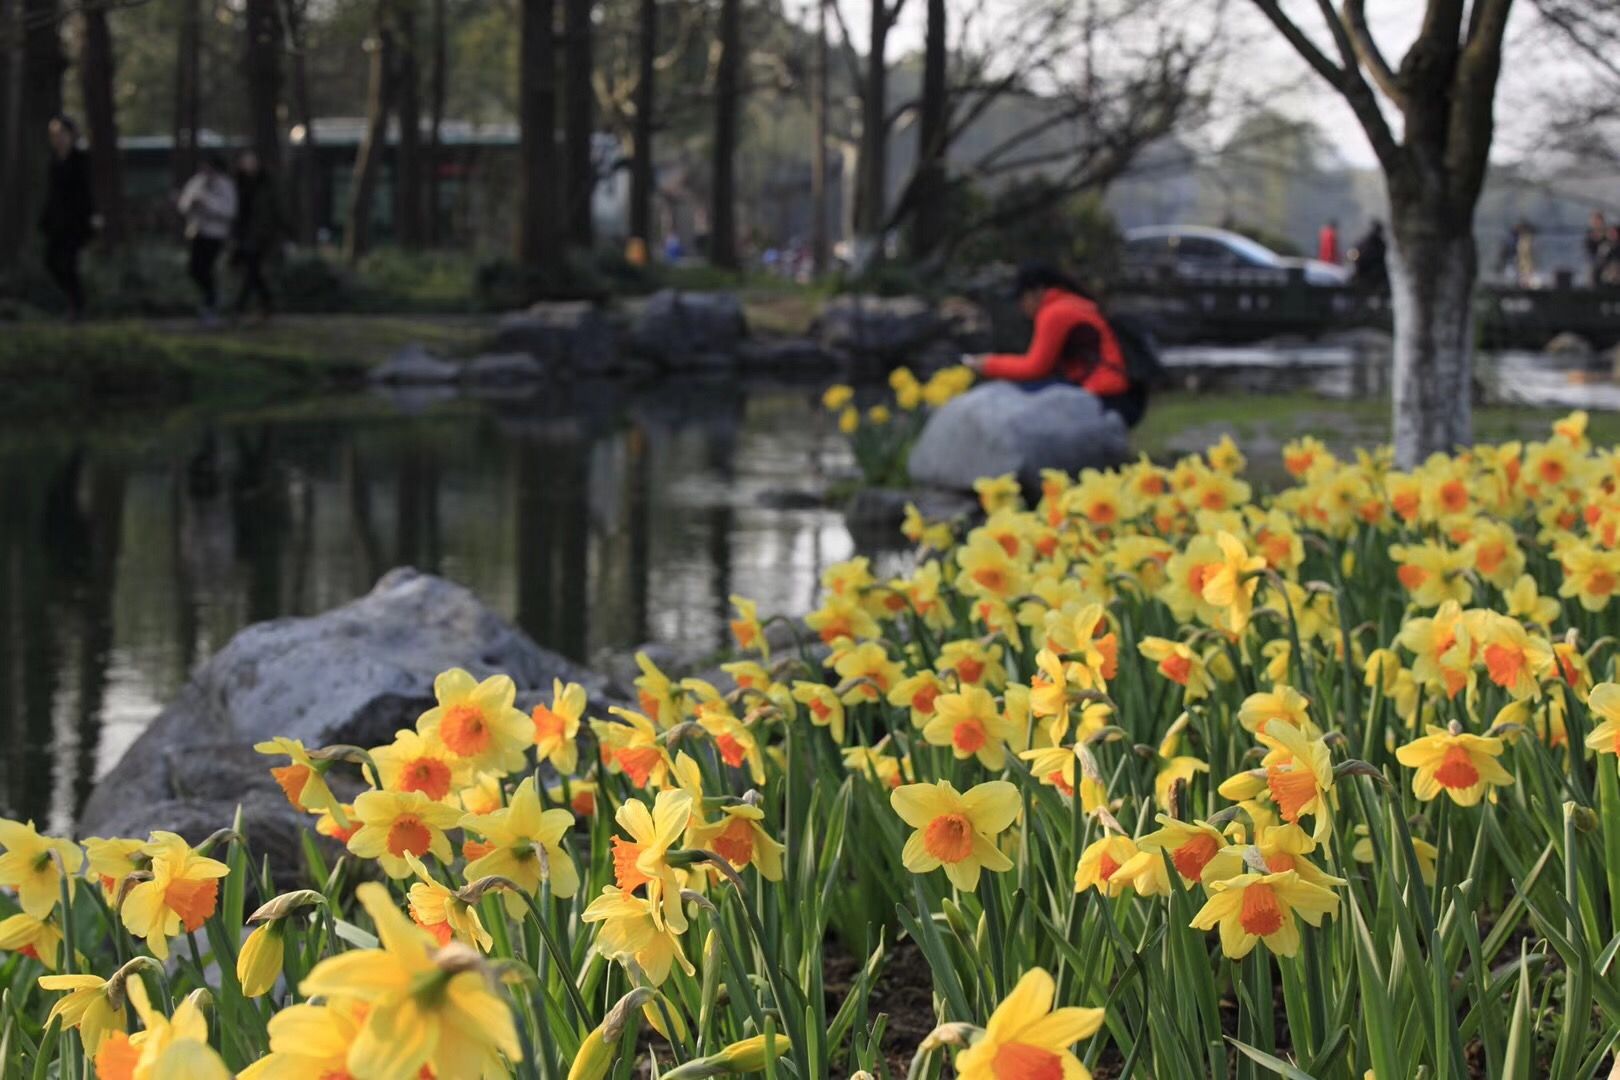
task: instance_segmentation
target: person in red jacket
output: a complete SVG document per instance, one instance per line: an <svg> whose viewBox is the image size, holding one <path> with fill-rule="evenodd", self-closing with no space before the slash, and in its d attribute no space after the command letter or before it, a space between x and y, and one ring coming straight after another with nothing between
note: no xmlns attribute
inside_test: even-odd
<svg viewBox="0 0 1620 1080"><path fill-rule="evenodd" d="M963 362L986 378L1011 381L1032 392L1058 383L1073 384L1097 396L1105 408L1118 413L1128 426L1135 426L1145 408L1145 397L1131 383L1121 345L1100 308L1072 280L1049 266L1033 265L1020 268L1015 288L1021 310L1035 323L1029 349L1023 354L968 355Z"/></svg>

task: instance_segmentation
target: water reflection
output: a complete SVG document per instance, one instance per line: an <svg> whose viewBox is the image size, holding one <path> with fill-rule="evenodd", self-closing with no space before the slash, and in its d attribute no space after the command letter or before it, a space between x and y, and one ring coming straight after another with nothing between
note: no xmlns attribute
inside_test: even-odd
<svg viewBox="0 0 1620 1080"><path fill-rule="evenodd" d="M761 504L761 493L814 486L817 474L842 462L836 441L814 410L814 389L683 382L631 391L581 385L526 403L443 404L416 415L373 401L343 401L294 415L231 420L155 422L140 432L53 431L0 442L0 484L7 509L0 528L0 810L66 826L87 792L198 663L250 621L323 610L362 592L389 566L414 564L463 582L543 644L582 661L601 650L653 640L696 651L723 645L729 593L757 596L766 611L801 612L811 604L821 568L852 553L840 516L826 509L778 509Z"/></svg>

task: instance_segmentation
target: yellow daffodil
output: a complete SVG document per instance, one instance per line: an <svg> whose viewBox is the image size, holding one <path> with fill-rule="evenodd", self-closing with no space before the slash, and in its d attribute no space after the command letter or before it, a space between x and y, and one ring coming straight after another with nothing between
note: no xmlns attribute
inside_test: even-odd
<svg viewBox="0 0 1620 1080"><path fill-rule="evenodd" d="M953 885L966 892L976 888L982 868L998 873L1011 868L1012 862L997 846L996 837L1017 819L1022 807L1016 786L1005 781L989 781L960 793L947 781L898 786L891 794L891 804L900 818L913 829L904 846L901 859L907 871L923 874L942 867Z"/></svg>
<svg viewBox="0 0 1620 1080"><path fill-rule="evenodd" d="M313 761L300 740L280 737L254 744L256 753L273 756L286 755L291 763L270 770L291 805L305 813L330 813L340 820L343 816L340 802L325 781L325 773L330 763Z"/></svg>
<svg viewBox="0 0 1620 1080"><path fill-rule="evenodd" d="M666 860L670 850L686 830L693 813L694 802L690 793L683 790L660 791L651 810L639 800L627 801L618 808L614 819L630 838L614 837L612 843L616 884L627 894L645 886L655 922L661 927L667 924L677 933L684 932L687 924L680 895L684 874Z"/></svg>
<svg viewBox="0 0 1620 1080"><path fill-rule="evenodd" d="M534 743L534 727L530 719L513 706L517 688L506 675L493 675L480 682L463 669L455 668L440 674L433 682L437 705L420 716L416 726L421 735L435 737L473 771L492 771L507 775L524 769L525 750Z"/></svg>
<svg viewBox="0 0 1620 1080"><path fill-rule="evenodd" d="M687 976L696 972L682 951L678 932L658 914L656 906L649 901L609 884L579 917L584 923L601 923L595 943L598 952L608 959L625 964L635 964L654 987L663 984L672 966L678 963Z"/></svg>
<svg viewBox="0 0 1620 1080"><path fill-rule="evenodd" d="M922 729L923 738L932 745L950 747L957 760L975 757L984 767L993 771L1001 769L1005 763L1007 744L1015 733L988 690L968 684L960 692L940 694L934 702L934 715Z"/></svg>
<svg viewBox="0 0 1620 1080"><path fill-rule="evenodd" d="M127 1025L127 1010L124 1006L122 989L118 990L120 997L116 1006L109 992L109 981L93 974L57 974L38 977L40 988L48 992L67 991L53 1004L46 1021L59 1018L63 1028L78 1028L83 1045L92 1058L106 1035L115 1031L123 1032Z"/></svg>
<svg viewBox="0 0 1620 1080"><path fill-rule="evenodd" d="M1189 925L1203 931L1219 926L1223 953L1233 959L1243 958L1261 941L1277 956L1290 957L1297 953L1301 939L1295 916L1316 927L1338 908L1339 898L1330 888L1305 882L1294 870L1277 873L1248 873L1209 884L1210 896Z"/></svg>
<svg viewBox="0 0 1620 1080"><path fill-rule="evenodd" d="M136 858L141 855L146 842L140 839L87 837L82 842L87 858L86 874L98 880L104 896L110 901L115 900L123 881L140 868Z"/></svg>
<svg viewBox="0 0 1620 1080"><path fill-rule="evenodd" d="M668 753L660 739L657 727L645 715L615 706L608 710L622 722L592 720L591 726L598 739L602 759L612 772L625 774L638 789L663 785L671 764Z"/></svg>
<svg viewBox="0 0 1620 1080"><path fill-rule="evenodd" d="M1454 731L1430 725L1423 736L1397 748L1396 759L1403 765L1417 770L1413 778L1413 791L1422 802L1432 800L1443 791L1458 805L1475 806L1493 787L1510 785L1515 781L1498 760L1504 749L1503 739Z"/></svg>
<svg viewBox="0 0 1620 1080"><path fill-rule="evenodd" d="M579 879L575 864L561 843L574 822L573 814L564 809L542 809L534 777L525 777L506 807L483 815L469 815L459 822L465 828L480 835L491 846L489 851L468 864L464 873L469 882L487 876L506 877L532 895L537 894L542 880L547 880L553 896L571 897L578 891ZM507 909L514 919L523 919L527 907L520 897L508 894L505 899Z"/></svg>
<svg viewBox="0 0 1620 1080"><path fill-rule="evenodd" d="M62 939L62 934L59 928L47 920L37 919L23 911L0 920L0 952L17 952L36 961L50 971L57 969Z"/></svg>
<svg viewBox="0 0 1620 1080"><path fill-rule="evenodd" d="M370 754L377 767L383 790L399 792L420 792L434 801L445 802L469 783L472 772L470 762L451 751L436 735L423 735L412 729L403 729L396 732L393 743L371 749Z"/></svg>
<svg viewBox="0 0 1620 1080"><path fill-rule="evenodd" d="M359 857L376 860L391 878L406 878L411 872L406 855L422 856L431 853L442 862L449 862L453 855L446 831L460 823L464 813L455 806L435 801L421 791L396 792L372 790L359 795L354 802L355 815L361 826L347 842L348 850Z"/></svg>
<svg viewBox="0 0 1620 1080"><path fill-rule="evenodd" d="M426 1064L438 1077L504 1075L523 1055L507 1002L476 963L476 954L457 942L441 948L394 905L385 886L370 882L359 885L355 894L375 924L381 948L348 951L321 961L299 985L303 995L360 1001L370 1007L344 1059L348 1073L357 1078L412 1077Z"/></svg>
<svg viewBox="0 0 1620 1080"><path fill-rule="evenodd" d="M1024 974L1011 992L993 1012L981 1036L955 1058L955 1075L961 1080L1089 1080L1091 1074L1072 1052L1073 1044L1091 1037L1100 1029L1105 1018L1104 1009L1075 1007L1053 1008L1056 992L1056 982L1043 968L1034 968Z"/></svg>
<svg viewBox="0 0 1620 1080"><path fill-rule="evenodd" d="M83 865L85 857L83 851L71 840L47 837L38 833L33 824L0 819L0 844L5 850L0 856L0 885L15 889L22 911L36 919L46 919L61 899L65 868L68 894L71 899L77 874Z"/></svg>
<svg viewBox="0 0 1620 1080"><path fill-rule="evenodd" d="M431 935L440 947L454 939L487 953L493 947L493 939L484 926L477 909L462 899L457 892L437 880L416 857L407 855L406 859L417 879L409 888L407 899L410 917L416 925ZM486 875L471 872L470 866L467 875L469 882L478 880Z"/></svg>
<svg viewBox="0 0 1620 1080"><path fill-rule="evenodd" d="M179 835L158 831L143 849L151 860L151 879L136 884L127 894L121 910L122 922L131 933L144 938L153 955L162 960L168 957L168 939L182 932L195 933L218 908L219 879L226 877L230 870L224 863L198 854Z"/></svg>
<svg viewBox="0 0 1620 1080"><path fill-rule="evenodd" d="M551 705L536 704L531 714L537 758L550 763L560 773L571 774L577 766L577 739L581 718L587 705L587 695L583 686L572 682L565 684L559 679L554 679Z"/></svg>

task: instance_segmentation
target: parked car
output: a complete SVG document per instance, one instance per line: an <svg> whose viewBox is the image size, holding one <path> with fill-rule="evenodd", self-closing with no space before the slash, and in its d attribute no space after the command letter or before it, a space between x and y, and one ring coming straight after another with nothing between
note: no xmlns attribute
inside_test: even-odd
<svg viewBox="0 0 1620 1080"><path fill-rule="evenodd" d="M1348 268L1317 260L1283 256L1247 237L1227 230L1197 226L1150 226L1128 230L1124 237L1123 260L1126 273L1145 275L1168 269L1179 278L1192 281L1226 277L1236 274L1283 278L1291 268L1302 268L1306 284L1321 286L1341 286L1349 283L1351 272Z"/></svg>

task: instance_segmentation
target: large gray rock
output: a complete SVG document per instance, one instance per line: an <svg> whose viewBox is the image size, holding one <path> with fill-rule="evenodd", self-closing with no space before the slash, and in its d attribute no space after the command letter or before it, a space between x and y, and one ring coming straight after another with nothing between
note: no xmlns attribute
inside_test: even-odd
<svg viewBox="0 0 1620 1080"><path fill-rule="evenodd" d="M637 313L630 335L631 344L641 354L678 365L690 357L730 356L747 337L747 323L741 303L734 294L725 292L692 292L665 288L648 298ZM695 366L714 366L706 361Z"/></svg>
<svg viewBox="0 0 1620 1080"><path fill-rule="evenodd" d="M145 835L150 829L170 829L195 841L230 822L235 805L243 804L250 838L281 866L296 865L296 828L313 820L291 811L267 769L286 762L254 754L252 744L280 735L298 739L311 749L330 744L379 745L433 704L432 683L438 672L460 665L479 677L504 672L524 691L519 702L531 701L557 677L582 683L595 698L602 694L606 681L541 648L458 584L402 567L385 574L369 594L314 617L278 619L246 627L209 659L94 789L78 822L81 835Z"/></svg>
<svg viewBox="0 0 1620 1080"><path fill-rule="evenodd" d="M460 365L434 356L422 345L413 343L401 347L384 362L369 371L368 378L373 384L390 385L439 385L454 382L462 374Z"/></svg>
<svg viewBox="0 0 1620 1080"><path fill-rule="evenodd" d="M553 369L581 374L595 374L614 369L619 364L615 330L607 316L588 301L538 303L525 311L512 313L501 317L490 350L496 353L526 353L549 364Z"/></svg>
<svg viewBox="0 0 1620 1080"><path fill-rule="evenodd" d="M824 307L817 320L817 335L824 347L858 356L904 361L909 359L909 354L943 335L947 329L946 321L927 300L916 297L888 298L856 294L846 294L832 298Z"/></svg>
<svg viewBox="0 0 1620 1080"><path fill-rule="evenodd" d="M506 386L533 383L543 380L547 373L546 365L528 352L486 353L468 362L464 376L468 382L478 385Z"/></svg>
<svg viewBox="0 0 1620 1080"><path fill-rule="evenodd" d="M994 381L980 384L931 414L909 458L909 470L914 483L967 491L978 478L1014 472L1027 488L1038 487L1040 470L1051 467L1072 473L1087 467L1103 468L1120 464L1129 458L1127 429L1118 416L1105 411L1095 396L1074 386L1052 386L1031 394L1008 382Z"/></svg>

